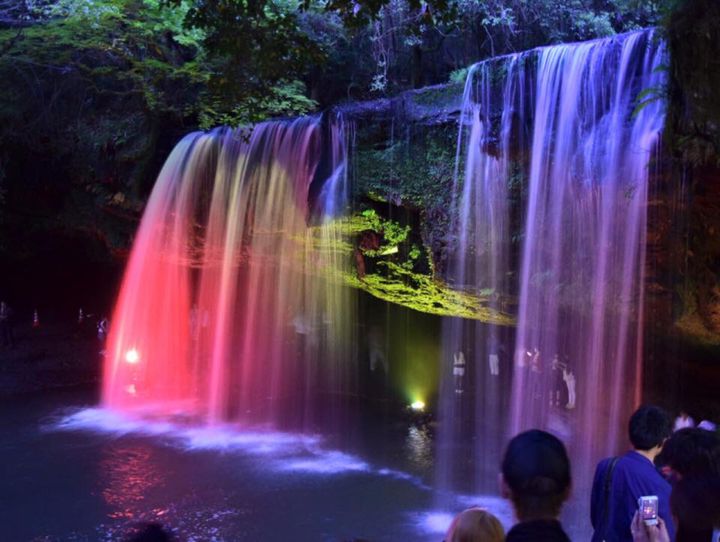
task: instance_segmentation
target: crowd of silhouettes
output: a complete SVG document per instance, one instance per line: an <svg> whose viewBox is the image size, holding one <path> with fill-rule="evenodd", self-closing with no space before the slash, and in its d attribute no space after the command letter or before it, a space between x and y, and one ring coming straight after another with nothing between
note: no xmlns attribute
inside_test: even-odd
<svg viewBox="0 0 720 542"><path fill-rule="evenodd" d="M690 427L673 431L671 417L658 406L647 405L639 408L629 419L628 434L633 449L622 455L601 460L596 470L591 497L591 521L594 529L593 540L612 542L720 542L720 436L713 430ZM561 509L570 496L572 481L570 463L564 444L556 437L544 431L530 430L516 436L508 444L501 465L501 493L512 502L517 523L504 536L501 523L488 511L476 508L465 510L454 519L446 535L445 542L492 542L503 540L510 542L565 542L570 540L559 520ZM651 495L658 496L658 512L656 521L645 521L638 512L638 498Z"/></svg>

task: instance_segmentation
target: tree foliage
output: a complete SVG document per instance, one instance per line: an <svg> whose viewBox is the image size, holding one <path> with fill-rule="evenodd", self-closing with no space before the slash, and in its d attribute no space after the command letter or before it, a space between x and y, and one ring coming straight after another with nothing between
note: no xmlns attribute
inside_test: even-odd
<svg viewBox="0 0 720 542"><path fill-rule="evenodd" d="M383 0L59 0L0 0L0 164L20 172L25 166L10 159L21 147L61 165L65 175L77 180L119 179L136 190L141 189L149 170L147 161L164 137L172 139L194 127L206 128L220 124L240 125L269 117L303 114L345 99L363 99L460 77L467 66L486 57L550 43L602 36L654 23L661 12L660 0ZM6 174L10 183L19 173Z"/></svg>

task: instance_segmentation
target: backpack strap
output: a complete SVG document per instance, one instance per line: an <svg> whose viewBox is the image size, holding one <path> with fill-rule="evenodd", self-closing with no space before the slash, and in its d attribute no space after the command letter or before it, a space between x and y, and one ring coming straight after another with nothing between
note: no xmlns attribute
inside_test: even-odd
<svg viewBox="0 0 720 542"><path fill-rule="evenodd" d="M603 494L604 500L601 523L603 535L607 534L609 516L610 492L614 470L617 463L620 458L617 456L612 458L605 472L603 482Z"/></svg>

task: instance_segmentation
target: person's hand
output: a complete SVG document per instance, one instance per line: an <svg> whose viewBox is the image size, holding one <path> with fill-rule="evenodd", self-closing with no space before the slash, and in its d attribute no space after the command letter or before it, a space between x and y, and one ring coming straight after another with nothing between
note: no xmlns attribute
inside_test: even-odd
<svg viewBox="0 0 720 542"><path fill-rule="evenodd" d="M665 523L662 518L658 517L658 523L655 525L648 525L642 520L640 518L638 511L636 511L631 524L631 531L634 542L670 542L670 538Z"/></svg>
<svg viewBox="0 0 720 542"><path fill-rule="evenodd" d="M633 517L630 527L631 533L633 538L633 542L649 542L649 537L644 524L640 518L639 512L637 510Z"/></svg>

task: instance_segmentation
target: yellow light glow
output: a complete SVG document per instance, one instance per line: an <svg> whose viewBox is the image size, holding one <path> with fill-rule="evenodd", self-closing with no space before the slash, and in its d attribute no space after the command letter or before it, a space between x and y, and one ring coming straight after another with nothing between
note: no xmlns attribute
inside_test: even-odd
<svg viewBox="0 0 720 542"><path fill-rule="evenodd" d="M417 400L419 401L414 401L410 406L413 410L418 411L423 411L425 407L425 403L422 401Z"/></svg>
<svg viewBox="0 0 720 542"><path fill-rule="evenodd" d="M140 358L138 351L134 348L132 348L126 352L125 359L127 363L131 364L135 364L139 362Z"/></svg>

